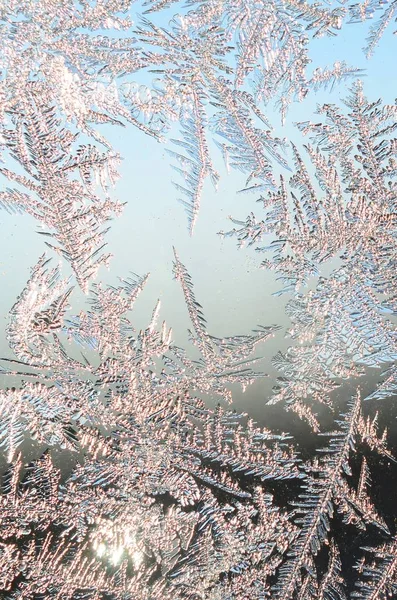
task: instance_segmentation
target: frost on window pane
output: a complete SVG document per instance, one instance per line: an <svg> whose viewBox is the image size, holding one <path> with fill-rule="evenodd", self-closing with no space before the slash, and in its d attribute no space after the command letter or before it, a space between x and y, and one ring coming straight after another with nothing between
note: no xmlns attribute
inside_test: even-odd
<svg viewBox="0 0 397 600"><path fill-rule="evenodd" d="M40 2L7 0L0 7L0 90L1 208L10 213L27 213L38 225L44 250L8 314L5 332L11 356L0 358L0 446L5 464L0 481L0 596L6 600L237 600L273 598L283 600L380 600L397 597L396 518L379 486L379 471L387 480L395 476L395 452L385 424L384 404L392 405L397 390L396 349L396 187L396 106L366 98L361 69L333 55L324 65L314 61L317 38L355 34L373 14L374 25L364 31L370 56L394 17L395 3L227 0L150 0L134 3L127 0L44 0ZM105 240L113 218L122 216L123 201L114 198L121 154L110 142L110 129L128 132L137 148L144 138L163 144L175 174L177 197L186 209L189 234L193 234L208 183L216 188L221 181L220 157L228 170L244 175L243 191L261 195L247 219L232 218L234 228L221 234L267 255L258 265L277 277L279 295L286 297L287 347L275 353L272 339L284 328L268 317L245 332L237 326L221 337L207 322L187 257L173 248L173 277L190 322L187 347L179 346L159 299L145 325L137 325L136 306L148 292L151 276L125 271L113 286L104 280L104 267L112 264ZM275 386L267 404L283 406L305 429L300 438L279 428L260 425L233 404L236 389L246 390L267 378L260 355L271 358ZM337 82L346 93L346 103L326 103L296 125L293 140L284 136L289 107L320 91L331 90ZM26 458L26 443L33 441L42 452L29 462ZM75 458L67 474L57 463L58 456ZM376 371L376 383L369 391L363 377ZM242 194L242 210L248 212L249 194ZM84 297L79 311L74 308L78 294Z"/></svg>
<svg viewBox="0 0 397 600"><path fill-rule="evenodd" d="M283 373L271 402L283 401L317 429L318 424L305 400L329 403L332 391L339 381L360 375L364 368L390 365L396 358L396 334L394 325L385 316L395 313L394 269L389 252L393 249L396 223L394 202L395 140L392 136L395 126L396 106L382 106L381 100L371 103L363 95L361 83L357 83L351 92L345 111L333 105L324 105L319 111L323 118L317 125L307 122L297 125L312 140L304 149L315 175L311 177L304 160L297 148L293 147L295 170L288 184L281 176L278 190L260 198L265 214L261 221L252 213L245 222L233 220L236 227L224 235L238 238L241 244L255 245L258 251L270 253L271 257L264 260L261 266L275 271L281 283L280 292L292 294L285 309L292 323L287 335L297 343L285 353L279 353L274 359L274 365ZM337 266L327 278L321 276L321 266L338 258ZM315 276L319 276L317 286L305 294L305 285ZM261 240L270 240L270 245L260 246Z"/></svg>

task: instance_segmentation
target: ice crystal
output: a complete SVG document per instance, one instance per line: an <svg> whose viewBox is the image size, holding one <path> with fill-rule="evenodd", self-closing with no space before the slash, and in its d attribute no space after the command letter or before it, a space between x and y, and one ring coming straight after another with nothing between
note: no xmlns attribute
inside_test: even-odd
<svg viewBox="0 0 397 600"><path fill-rule="evenodd" d="M363 548L368 552L374 554L375 560L368 565L364 559L356 567L359 572L363 574L366 579L357 583L359 590L352 593L352 597L364 600L378 600L393 597L397 589L397 554L396 541L394 537L389 543L385 544L378 548Z"/></svg>
<svg viewBox="0 0 397 600"><path fill-rule="evenodd" d="M312 37L335 34L341 27L346 10L340 7L332 8L292 2L285 3L271 2L265 6L259 2L219 2L191 3L191 11L174 16L169 29L161 28L147 18L142 18L135 32L139 40L156 48L157 52L153 57L156 73L161 76L163 101L171 102L181 123L182 140L172 140L187 151L188 157L171 151L181 165L177 170L183 176L184 184L175 183L185 197L182 201L187 210L191 234L197 217L204 179L209 175L215 185L218 178L208 148L208 120L217 145L221 150L227 164L248 175L247 185L254 178L256 184L270 187L274 184L271 161L275 158L284 168L288 166L283 155L283 141L273 136L271 126L263 113L262 107L277 99L284 119L289 104L295 99L302 99L309 91L356 75L359 71L337 61L332 69L319 67L310 78L306 69L311 60L308 55L309 30ZM148 12L157 12L165 3L151 3Z"/></svg>
<svg viewBox="0 0 397 600"><path fill-rule="evenodd" d="M90 568L96 575L88 586L90 594L132 592L140 580L142 598L166 593L171 597L188 597L192 588L204 591L219 587L221 573L242 574L251 564L265 584L267 575L273 573L295 528L260 485L252 488L243 484L244 478L259 482L301 478L296 453L288 445L288 436L272 434L231 410L207 408L200 396L207 393L229 400L228 382L246 384L257 376L249 367L249 357L256 345L271 336L273 327L259 329L251 335L219 339L209 335L187 271L176 254L175 275L180 282L194 330L191 336L203 359L193 361L180 349L173 346L165 323L157 330L158 305L146 330L136 333L127 315L147 278L125 280L119 288L94 286L90 312L67 318L65 314L69 281L57 280L58 270L50 270L42 258L13 310L13 316L27 313L24 320L12 321L10 340L18 358L18 369L31 367L24 375L31 380L20 388L2 391L0 440L11 462L26 433L43 444L84 452L84 462L63 485L59 485L60 476L47 453L32 465L20 482L21 459L17 457L6 476L1 520L4 549L9 538L18 540L15 565L10 559L7 564L7 585L29 594L61 595L66 588L73 596L84 582L86 552L91 553ZM68 356L60 338L64 333L98 355L98 360L77 360ZM119 583L118 576L98 575L104 560L124 567L129 576ZM31 332L32 324L50 313L49 321L59 320L59 326ZM25 551L35 553L37 547L37 563L26 574L20 557ZM48 568L58 583L47 583ZM54 550L56 532L62 541ZM110 438L101 437L104 426ZM21 575L26 583L15 583ZM19 530L21 517L26 525Z"/></svg>
<svg viewBox="0 0 397 600"><path fill-rule="evenodd" d="M282 600L382 600L397 593L396 527L370 484L380 465L395 465L381 411L372 414L355 379L370 369L383 368L383 378L365 399L388 400L396 391L396 329L390 317L396 314L395 238L396 107L366 100L361 83L355 84L344 108L324 104L319 122L298 123L298 131L311 139L303 150L278 136L267 113L276 104L285 122L288 106L309 93L356 76L360 70L340 61L310 69L312 41L384 10L367 43L370 55L394 14L396 1L383 10L382 3L231 0L146 0L142 5L125 0L55 0L38 2L8 0L0 5L0 118L1 176L7 187L0 192L0 206L10 212L26 212L38 221L49 253L61 255L72 267L68 277L48 255L42 255L10 312L6 338L13 356L1 359L0 442L6 463L0 494L0 596L6 600L235 600L275 598ZM310 436L328 436L329 442L310 455L292 435L260 426L230 405L236 384L243 389L263 376L257 352L279 328L275 325L257 326L252 332L220 337L211 334L188 271L175 249L173 270L191 322L190 348L178 347L166 322L159 323L159 300L145 329L135 328L133 308L149 277L132 274L113 286L93 281L111 256L103 253L110 218L121 213L122 204L113 198L119 155L105 137L106 126L128 125L135 134L173 143L168 152L179 177L175 184L187 213L190 234L194 229L207 179L216 187L219 179L213 148L219 148L227 166L246 176L244 190L261 190L265 217L261 220L253 213L226 235L270 253L261 266L275 272L288 299L290 348L272 358L279 377L269 404L282 403L311 426ZM349 403L337 401L333 391L347 381L357 388ZM57 451L75 457L69 474L56 467ZM85 292L85 306L75 315L71 303L78 285ZM26 463L24 443L34 441L40 457ZM346 557L342 540L356 534L352 556ZM324 426L319 406L339 415ZM355 562L355 580L347 575Z"/></svg>
<svg viewBox="0 0 397 600"><path fill-rule="evenodd" d="M351 491L342 475L350 472L349 461L350 454L355 448L355 442L359 429L361 404L359 392L349 407L349 411L340 423L340 431L330 433L331 440L327 448L321 450L325 457L308 466L305 490L299 502L295 502L296 512L301 515L300 520L302 527L295 542L291 545L285 564L281 567L279 580L275 589L277 598L292 598L295 587L300 585L302 566L308 571L308 578L312 577L310 566L314 557L327 539L330 528L330 519L336 506L343 515L345 522L364 528L366 523L373 523L388 533L387 527L376 514L375 510L366 493L365 487L368 482L365 462L362 471L357 493Z"/></svg>
<svg viewBox="0 0 397 600"><path fill-rule="evenodd" d="M295 171L290 180L291 192L282 177L278 190L261 199L266 216L260 222L253 213L243 222L233 221L238 227L223 235L236 236L242 244L255 245L269 237L270 246L256 246L259 252L271 252L271 258L264 261L261 266L274 270L280 281L287 285L280 291L294 295L287 305L287 312L292 324L288 334L297 343L285 353L279 353L274 359L274 365L282 372L272 403L282 400L317 430L318 423L305 399L329 403L331 392L344 379L362 374L364 367L377 367L392 363L396 358L396 334L394 325L384 316L395 311L394 276L390 251L395 242L394 180L395 166L395 106L382 106L380 101L370 103L363 94L361 84L356 84L347 102L348 114L332 105L324 105L319 112L325 116L325 123L299 123L300 130L311 136L313 143L305 146L313 166L317 183L312 178L298 150L294 147ZM327 262L335 265L329 277L321 277L321 269ZM304 294L304 288L313 277L319 277L315 289ZM372 396L382 397L382 388L386 382Z"/></svg>
<svg viewBox="0 0 397 600"><path fill-rule="evenodd" d="M11 157L24 168L26 175L19 175L19 166L14 170L1 167L0 172L18 186L1 193L0 200L1 206L9 210L25 211L40 221L46 228L40 233L49 238L47 245L57 250L71 265L82 288L87 289L88 282L96 273L100 265L107 262L108 257L100 253L103 246L103 238L106 231L102 226L110 219L112 214L120 212L121 204L110 199L107 193L108 181L113 182L116 175L117 156L110 152L102 153L92 144L74 145L78 136L62 126L56 115L56 105L51 101L45 100L39 83L31 82L20 100L12 109L12 128L3 128L3 142ZM102 199L95 190L95 177L101 184L106 196Z"/></svg>
<svg viewBox="0 0 397 600"><path fill-rule="evenodd" d="M377 17L376 22L370 29L369 35L367 39L367 43L364 49L369 58L374 52L376 47L379 43L385 31L391 22L396 20L395 16L397 8L397 4L395 1L387 2L383 0L365 0L362 2L356 3L349 6L350 18L351 22L356 22L365 21ZM380 11L383 14L379 15Z"/></svg>
<svg viewBox="0 0 397 600"><path fill-rule="evenodd" d="M144 133L160 140L173 121L179 121L182 139L173 139L179 150L169 152L179 163L176 168L184 180L176 183L187 211L190 233L194 228L200 206L203 184L208 175L216 185L218 177L208 148L209 122L214 133L227 141L217 142L232 159L231 164L251 177L272 185L270 157L275 156L285 167L285 159L280 156L280 140L275 139L259 105L278 100L283 117L291 100L304 98L308 91L356 75L358 70L338 61L332 68L320 66L310 75L309 39L338 33L347 13L345 8L291 1L268 3L265 7L259 2L191 2L189 8L178 6L179 11L165 29L156 24L156 14L167 8L168 2L149 2L146 13L153 13L154 21L135 13L131 19L131 1L119 0L104 6L100 3L48 2L45 9L29 2L4 4L0 13L2 45L7 49L1 60L1 112L5 126L14 113L20 115L10 152L22 165L29 177L38 179L44 203L52 191L40 185L50 177L59 190L66 186L64 170L56 170L53 163L44 165L52 151L47 150L47 159L33 139L25 149L24 135L33 136L31 119L41 120L35 111L57 111L63 119L97 142L108 145L104 136L96 129L95 125L132 123ZM99 217L89 204L96 199L85 197L87 204L73 194L63 205L74 209L86 215L86 221ZM34 210L34 200L15 190L4 203ZM99 160L86 154L83 159L86 173L95 167L104 182L104 156ZM47 227L64 230L60 215L41 215L34 211ZM142 84L140 74L154 72L157 78L150 85ZM106 201L101 218L106 221L114 208ZM69 177L74 160L66 154L58 156L69 161L66 173ZM85 233L76 226L74 235L84 239ZM77 257L73 263L77 274L79 269ZM39 172L32 172L32 162L36 168L41 165ZM69 248L64 248L72 262ZM54 175L62 179L55 184ZM97 235L95 248L101 243ZM62 247L66 241L58 238ZM28 184L26 178L18 183ZM44 131L34 134L43 137Z"/></svg>

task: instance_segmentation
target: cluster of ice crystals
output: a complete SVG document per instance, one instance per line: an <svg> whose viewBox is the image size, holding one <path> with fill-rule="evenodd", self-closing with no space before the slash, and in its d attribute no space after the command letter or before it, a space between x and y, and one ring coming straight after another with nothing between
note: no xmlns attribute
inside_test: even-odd
<svg viewBox="0 0 397 600"><path fill-rule="evenodd" d="M50 253L61 256L72 267L69 279L47 254L40 258L10 312L6 335L13 358L1 359L0 443L7 465L0 482L0 596L8 600L262 600L273 597L282 600L382 600L397 593L397 545L394 520L375 504L370 475L374 461L396 462L387 442L387 430L379 432L380 413L370 415L359 388L340 411L334 392L345 380L352 384L369 368L387 367L383 378L367 399L388 399L397 392L396 329L388 316L396 314L395 246L396 242L396 107L366 100L361 83L355 83L344 109L329 103L320 108L319 122L298 123L297 134L310 137L304 152L276 134L265 114L275 103L285 121L289 105L320 89L356 77L360 71L341 60L311 69L313 42L375 15L381 17L370 33L367 50L370 55L394 15L397 2L329 2L297 0L148 0L142 4L124 0L5 0L0 6L0 93L1 207L12 213L25 211L40 223L40 232ZM176 345L158 302L145 329L135 328L133 308L139 295L144 294L148 276L131 275L116 287L93 281L111 256L103 253L109 222L123 207L113 196L119 156L105 137L103 125L128 125L138 141L145 134L162 143L177 125L180 133L168 151L179 179L175 185L188 215L189 232L193 233L206 180L219 184L213 148L219 149L228 167L246 176L245 189L262 193L263 218L253 212L226 235L269 255L261 266L278 274L281 293L287 293L290 347L272 359L279 376L270 403L281 403L329 441L308 458L291 435L266 429L230 407L236 383L244 389L262 376L256 351L280 329L274 325L259 325L250 333L219 337L211 335L188 270L174 249L174 272L190 318L193 353ZM354 548L357 578L350 582L339 531L361 535L360 548ZM27 465L23 460L24 443L32 440L46 448L41 456ZM61 474L52 450L77 457L70 474ZM77 286L85 292L86 306L77 314L70 314ZM321 416L338 409L332 428L325 434ZM374 555L370 563L362 552Z"/></svg>

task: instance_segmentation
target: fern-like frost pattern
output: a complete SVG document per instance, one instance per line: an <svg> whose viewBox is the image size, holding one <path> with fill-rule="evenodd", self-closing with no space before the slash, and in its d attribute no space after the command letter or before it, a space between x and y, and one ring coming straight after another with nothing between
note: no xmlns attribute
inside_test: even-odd
<svg viewBox="0 0 397 600"><path fill-rule="evenodd" d="M0 597L6 600L278 600L383 600L397 596L397 543L395 522L376 490L378 471L394 473L396 461L381 408L397 394L396 293L396 106L366 98L358 67L340 60L311 67L318 38L359 30L359 23L375 17L364 47L369 58L395 18L396 1L214 0L88 0L4 1L0 7L0 178L0 208L13 215L26 212L36 223L45 249L10 311L5 334L11 354L0 357L0 446L5 465L0 475ZM269 322L221 337L211 333L187 261L173 248L174 289L183 299L190 323L188 348L178 347L158 299L144 328L136 326L134 310L138 297L145 298L149 275L132 273L111 286L100 280L111 259L105 240L112 219L122 213L123 203L113 197L121 156L105 136L110 126L126 129L139 147L145 135L151 142L167 143L177 197L186 210L189 235L193 234L205 207L208 182L216 189L222 174L220 163L244 176L239 191L259 193L262 213L232 219L233 229L221 234L267 255L259 266L274 273L286 302L288 348L271 357L269 341L283 328ZM306 440L317 443L310 455L297 435L258 424L247 413L233 408L235 390L259 385L264 377L262 356L270 357L278 378L267 404L282 406L301 421ZM314 120L297 123L295 144L284 138L271 110L276 109L285 124L290 106L321 89L329 90L348 81L351 92L343 105L323 104ZM378 371L381 379L369 392L363 390L362 376ZM79 312L73 306L80 288L85 297ZM70 458L70 469L59 468L58 456ZM30 443L37 453L30 462L25 455Z"/></svg>

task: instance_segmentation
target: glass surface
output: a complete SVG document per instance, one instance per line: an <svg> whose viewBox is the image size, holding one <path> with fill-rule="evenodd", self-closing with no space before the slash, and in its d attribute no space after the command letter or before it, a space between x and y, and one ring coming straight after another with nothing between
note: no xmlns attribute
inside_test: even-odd
<svg viewBox="0 0 397 600"><path fill-rule="evenodd" d="M396 192L395 19L396 1L326 2L232 0L146 1L5 0L0 6L1 291L0 390L0 597L5 599L242 600L323 600L397 598L396 471Z"/></svg>

